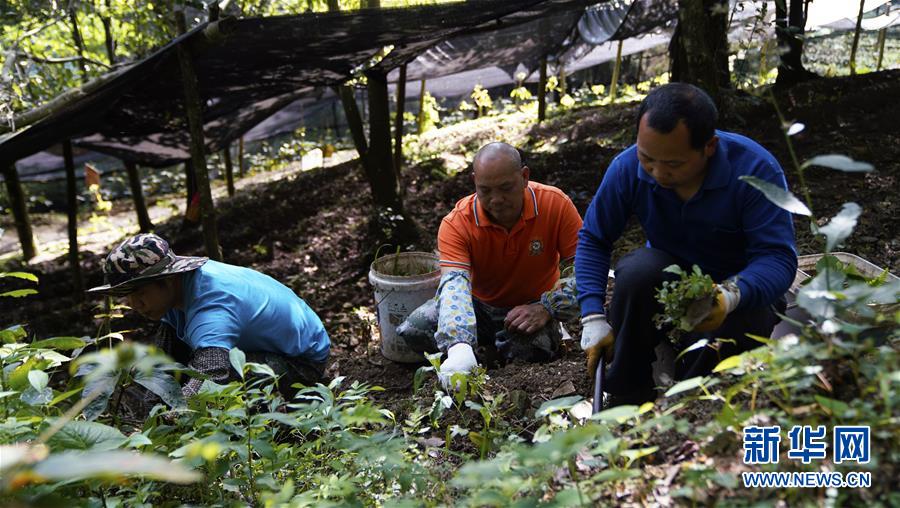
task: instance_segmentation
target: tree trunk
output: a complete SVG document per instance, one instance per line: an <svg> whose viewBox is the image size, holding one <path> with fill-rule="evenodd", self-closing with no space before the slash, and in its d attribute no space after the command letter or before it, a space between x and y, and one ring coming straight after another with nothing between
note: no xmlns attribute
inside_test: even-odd
<svg viewBox="0 0 900 508"><path fill-rule="evenodd" d="M399 187L391 152L391 138L389 100L386 76L383 72L367 72L367 81L370 131L368 151L364 165L372 190L376 205L380 208L390 208L394 211L400 213L403 209L399 194Z"/></svg>
<svg viewBox="0 0 900 508"><path fill-rule="evenodd" d="M380 8L381 6L381 1L379 0L361 0L361 7L364 8Z"/></svg>
<svg viewBox="0 0 900 508"><path fill-rule="evenodd" d="M803 38L806 19L804 13L804 0L784 0L790 2L789 6L782 2L776 2L776 33L779 47L782 52L780 56L780 61L776 83L779 86L790 86L816 76L811 72L806 70L802 63Z"/></svg>
<svg viewBox="0 0 900 508"><path fill-rule="evenodd" d="M418 134L421 135L424 131L424 115L426 88L426 80L423 78L420 83L420 96L419 109L417 117L417 122Z"/></svg>
<svg viewBox="0 0 900 508"><path fill-rule="evenodd" d="M720 101L720 90L730 87L730 74L728 68L727 22L728 0L683 0L679 3L678 24L670 46L671 80L690 83L704 89L719 105Z"/></svg>
<svg viewBox="0 0 900 508"><path fill-rule="evenodd" d="M239 140L238 151L238 159L239 175L242 179L245 175L244 162L244 139L242 136Z"/></svg>
<svg viewBox="0 0 900 508"><path fill-rule="evenodd" d="M184 162L186 194L186 211L190 206L194 196L197 192L196 172L191 159Z"/></svg>
<svg viewBox="0 0 900 508"><path fill-rule="evenodd" d="M556 103L561 103L562 97L566 96L567 90L567 78L565 70L564 63L560 60L558 64L559 65L558 74L558 93L556 99Z"/></svg>
<svg viewBox="0 0 900 508"><path fill-rule="evenodd" d="M231 155L231 146L229 142L225 147L223 151L225 170L225 176L228 196L233 197L235 193L235 189L233 175L233 165Z"/></svg>
<svg viewBox="0 0 900 508"><path fill-rule="evenodd" d="M327 6L329 11L338 11L340 10L339 1L340 0L327 0Z"/></svg>
<svg viewBox="0 0 900 508"><path fill-rule="evenodd" d="M111 8L111 0L105 0L106 15L101 17L101 21L104 29L105 45L108 59L110 66L114 66L116 62L115 51L115 43L112 28L112 20L109 12Z"/></svg>
<svg viewBox="0 0 900 508"><path fill-rule="evenodd" d="M77 18L77 12L73 2L70 2L68 13L72 31L72 37L78 56L82 58L79 59L79 65L81 72L83 82L85 83L89 80L84 58L84 43L80 31Z"/></svg>
<svg viewBox="0 0 900 508"><path fill-rule="evenodd" d="M849 64L851 76L856 74L856 57L858 46L861 29L861 25L864 9L865 0L860 0L858 13L851 50L851 54Z"/></svg>
<svg viewBox="0 0 900 508"><path fill-rule="evenodd" d="M880 71L882 67L884 53L884 49L886 41L887 31L886 27L879 30L878 49L878 54L876 70ZM891 2L886 5L886 10L885 15L890 14L891 6Z"/></svg>
<svg viewBox="0 0 900 508"><path fill-rule="evenodd" d="M611 79L609 95L610 99L610 103L614 103L617 95L622 56L621 57L623 41L619 40L617 44L617 52L613 70L612 79Z"/></svg>
<svg viewBox="0 0 900 508"><path fill-rule="evenodd" d="M218 261L223 259L219 245L216 220L216 213L212 199L208 171L206 165L202 114L202 104L198 89L197 78L191 57L184 45L179 43L177 50L184 90L184 101L190 130L191 144L191 158L194 167L200 199L204 243L207 255L211 259ZM186 29L183 11L178 10L175 17L177 30L181 34L185 33Z"/></svg>
<svg viewBox="0 0 900 508"><path fill-rule="evenodd" d="M406 82L406 64L400 66L396 93L397 93L395 124L394 157L394 166L398 180L401 180L403 158L402 143L404 131L405 94ZM400 187L402 192L403 187L401 183Z"/></svg>
<svg viewBox="0 0 900 508"><path fill-rule="evenodd" d="M540 123L546 118L546 97L547 75L547 60L546 56L543 56L540 61L540 65L538 87L537 95L538 99L538 123Z"/></svg>
<svg viewBox="0 0 900 508"><path fill-rule="evenodd" d="M4 168L4 178L17 232L22 250L24 260L27 261L35 257L36 251L30 219L27 208L27 202L16 167L12 164Z"/></svg>
<svg viewBox="0 0 900 508"><path fill-rule="evenodd" d="M71 142L68 139L63 142L63 151L65 167L67 179L67 211L68 221L67 226L69 243L68 258L72 274L76 302L82 302L84 297L84 290L83 281L80 264L77 234L77 212L78 208L76 178Z"/></svg>
<svg viewBox="0 0 900 508"><path fill-rule="evenodd" d="M350 86L344 85L340 85L335 88L335 91L340 97L354 145L360 157L361 161L367 157L368 147L363 122L355 96L355 90Z"/></svg>
<svg viewBox="0 0 900 508"><path fill-rule="evenodd" d="M395 170L391 150L391 127L387 78L385 72L375 71L366 72L369 112L369 144L366 156L362 158L363 167L371 188L376 214L372 225L381 238L396 245L417 241L418 237L418 229L412 219L406 214L399 188L398 176Z"/></svg>
<svg viewBox="0 0 900 508"><path fill-rule="evenodd" d="M126 161L125 166L128 176L132 195L141 233L148 233L154 228L149 216L144 198L140 177L137 166L134 162Z"/></svg>

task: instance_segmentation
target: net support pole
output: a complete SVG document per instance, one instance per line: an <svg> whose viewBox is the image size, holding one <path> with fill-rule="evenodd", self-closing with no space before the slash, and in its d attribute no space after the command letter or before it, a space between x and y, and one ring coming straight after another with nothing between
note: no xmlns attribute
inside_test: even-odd
<svg viewBox="0 0 900 508"><path fill-rule="evenodd" d="M233 164L231 154L231 144L227 143L223 151L223 155L225 168L225 175L227 191L229 197L233 197L235 193L235 188L233 174Z"/></svg>
<svg viewBox="0 0 900 508"><path fill-rule="evenodd" d="M610 104L615 102L618 90L618 82L620 74L621 60L623 41L619 39L617 47L617 53L614 65L613 73L610 86Z"/></svg>
<svg viewBox="0 0 900 508"><path fill-rule="evenodd" d="M4 167L4 180L9 198L13 216L23 255L23 259L27 261L35 257L36 251L31 223L27 208L27 202L17 170L13 164Z"/></svg>
<svg viewBox="0 0 900 508"><path fill-rule="evenodd" d="M546 118L546 97L547 75L547 59L545 55L540 60L539 78L537 95L538 99L538 123L540 123Z"/></svg>
<svg viewBox="0 0 900 508"><path fill-rule="evenodd" d="M404 131L404 125L406 76L406 63L399 68L399 77L397 85L395 128L394 151L394 166L399 181L400 179L403 160L402 146L402 142ZM401 193L404 187L401 183L400 187Z"/></svg>
<svg viewBox="0 0 900 508"><path fill-rule="evenodd" d="M149 216L144 197L138 169L135 162L125 161L125 167L128 175L131 192L141 233L148 233L154 228Z"/></svg>
<svg viewBox="0 0 900 508"><path fill-rule="evenodd" d="M84 293L83 281L80 264L77 231L77 212L78 208L77 193L77 185L71 140L63 140L63 150L67 187L67 227L69 244L68 255L74 289L75 300L80 303L83 301Z"/></svg>

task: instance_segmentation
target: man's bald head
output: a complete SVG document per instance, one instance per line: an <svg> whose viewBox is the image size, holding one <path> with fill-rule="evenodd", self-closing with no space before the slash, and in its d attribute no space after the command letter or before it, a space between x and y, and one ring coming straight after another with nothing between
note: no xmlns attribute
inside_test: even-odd
<svg viewBox="0 0 900 508"><path fill-rule="evenodd" d="M473 163L473 171L476 173L483 169L496 170L507 169L518 172L522 169L523 165L519 151L515 147L503 142L492 142L479 149L474 158Z"/></svg>
<svg viewBox="0 0 900 508"><path fill-rule="evenodd" d="M519 219L522 213L524 192L529 180L529 168L523 165L519 152L511 145L501 142L494 142L481 147L473 161L473 179L479 204L488 215L491 221L509 230Z"/></svg>

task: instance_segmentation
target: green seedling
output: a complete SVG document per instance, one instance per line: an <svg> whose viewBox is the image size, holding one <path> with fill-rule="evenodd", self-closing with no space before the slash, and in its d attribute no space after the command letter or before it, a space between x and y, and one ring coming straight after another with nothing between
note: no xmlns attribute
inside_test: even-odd
<svg viewBox="0 0 900 508"><path fill-rule="evenodd" d="M677 338L681 333L693 330L695 326L708 316L715 304L716 298L716 292L715 283L709 275L704 274L698 266L694 265L690 272L685 271L677 265L672 265L663 270L680 276L676 281L665 281L656 293L656 299L663 307L663 312L654 316L654 323L660 330L665 326L671 326L673 338Z"/></svg>

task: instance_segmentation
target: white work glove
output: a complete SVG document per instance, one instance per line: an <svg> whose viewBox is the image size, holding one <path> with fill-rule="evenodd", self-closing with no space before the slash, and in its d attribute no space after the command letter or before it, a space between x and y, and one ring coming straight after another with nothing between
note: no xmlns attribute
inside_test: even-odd
<svg viewBox="0 0 900 508"><path fill-rule="evenodd" d="M698 332L711 332L722 326L728 314L738 307L741 298L740 291L737 285L731 282L717 285L718 294L712 308L704 319L694 327L693 331Z"/></svg>
<svg viewBox="0 0 900 508"><path fill-rule="evenodd" d="M463 341L450 347L447 351L447 357L440 366L438 375L441 383L445 390L449 390L449 387L452 375L456 373L469 373L477 364L472 347ZM458 384L452 388L455 390L459 388Z"/></svg>
<svg viewBox="0 0 900 508"><path fill-rule="evenodd" d="M581 347L585 351L587 358L587 375L593 380L597 367L604 356L607 361L611 360L612 356L614 341L614 336L605 316L601 314L593 314L582 318L582 328Z"/></svg>

